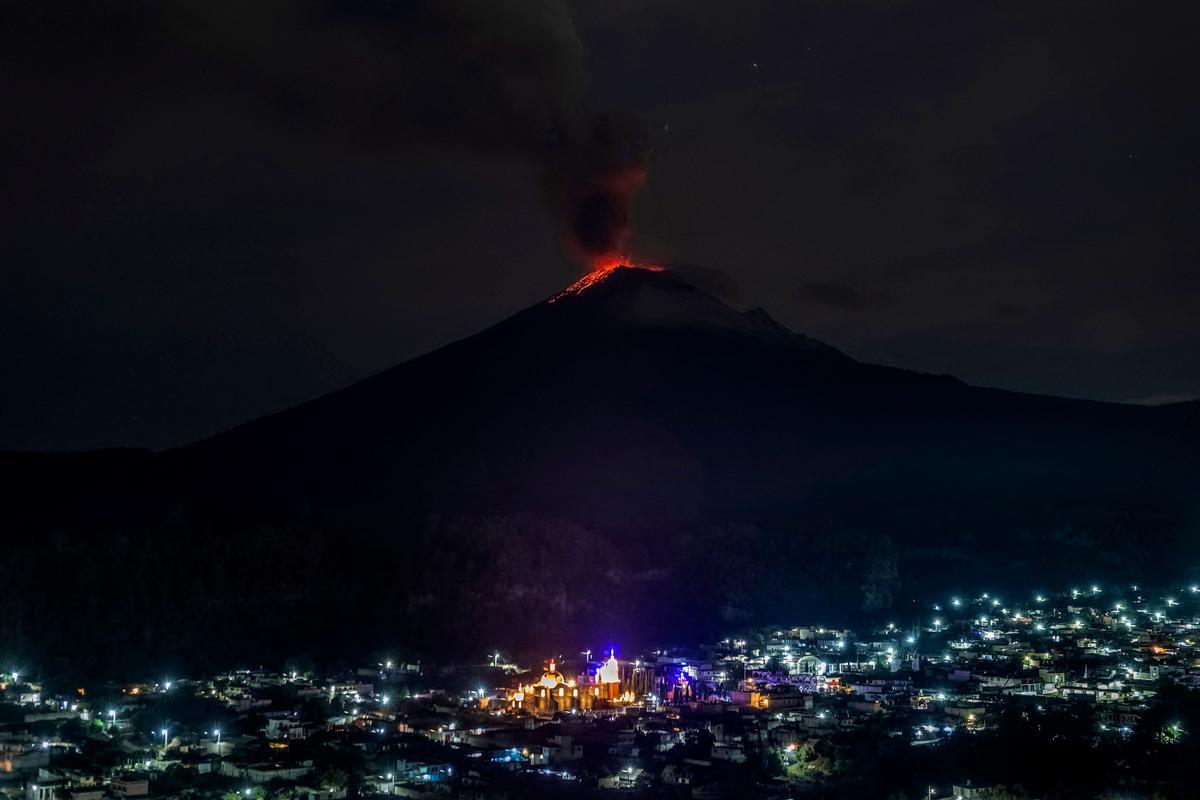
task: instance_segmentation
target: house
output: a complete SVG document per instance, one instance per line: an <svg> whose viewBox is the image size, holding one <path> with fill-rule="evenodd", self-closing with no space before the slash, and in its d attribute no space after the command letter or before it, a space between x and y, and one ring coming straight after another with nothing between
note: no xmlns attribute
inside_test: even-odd
<svg viewBox="0 0 1200 800"><path fill-rule="evenodd" d="M125 775L113 779L109 786L111 792L118 797L126 798L133 797L143 797L149 794L149 778L141 775Z"/></svg>

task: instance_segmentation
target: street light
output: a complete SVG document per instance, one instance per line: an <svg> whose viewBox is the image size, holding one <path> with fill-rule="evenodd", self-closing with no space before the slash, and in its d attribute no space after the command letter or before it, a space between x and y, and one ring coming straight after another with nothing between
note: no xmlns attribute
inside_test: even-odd
<svg viewBox="0 0 1200 800"><path fill-rule="evenodd" d="M215 728L214 733L216 737L216 743L219 749L221 738L221 728Z"/></svg>
<svg viewBox="0 0 1200 800"><path fill-rule="evenodd" d="M168 745L168 729L164 728L159 731L163 737L164 743L164 748Z"/></svg>

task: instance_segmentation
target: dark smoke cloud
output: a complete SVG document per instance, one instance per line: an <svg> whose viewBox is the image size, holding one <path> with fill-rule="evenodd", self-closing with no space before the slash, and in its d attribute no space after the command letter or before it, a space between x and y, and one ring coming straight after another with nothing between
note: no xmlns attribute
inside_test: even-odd
<svg viewBox="0 0 1200 800"><path fill-rule="evenodd" d="M251 4L187 0L161 5L122 0L79 8L77 3L48 0L16 18L29 41L63 40L64 52L89 70L73 80L94 81L97 94L111 94L99 104L137 115L136 96L154 82L175 81L182 89L201 75L207 84L225 83L226 97L250 96L257 112L288 120L298 139L320 138L377 155L426 148L463 150L527 158L541 178L548 204L559 217L570 252L587 259L623 248L630 233L630 198L644 180L648 148L644 127L630 114L595 113L587 103L586 53L569 12L560 0L257 0ZM43 54L30 49L29 63L46 61ZM9 51L22 46L15 38Z"/></svg>
<svg viewBox="0 0 1200 800"><path fill-rule="evenodd" d="M611 254L623 255L632 231L631 206L633 195L645 181L648 141L645 129L635 117L625 114L603 114L592 117L577 139L564 141L562 151L548 163L548 193L560 216L569 248L573 253L587 260Z"/></svg>
<svg viewBox="0 0 1200 800"><path fill-rule="evenodd" d="M403 24L420 32L420 42L409 35L401 46L417 55L422 67L417 85L407 87L422 125L436 128L440 134L475 146L510 148L529 156L541 169L547 200L559 219L569 252L589 262L606 254L623 253L631 233L631 198L645 181L649 148L646 128L630 113L595 113L586 101L586 54L567 8L557 0L437 0L399 5L381 0L330 1L326 12L336 18L375 27L397 14Z"/></svg>
<svg viewBox="0 0 1200 800"><path fill-rule="evenodd" d="M568 10L557 0L440 0L403 4L377 0L329 0L324 12L331 18L374 29L397 22L418 35L407 35L399 46L414 54L421 69L415 85L405 86L407 97L400 110L451 141L460 140L471 146L510 148L529 156L542 171L546 198L559 219L569 252L585 260L623 252L631 234L631 198L645 181L649 148L646 129L632 113L595 113L586 101L586 54Z"/></svg>

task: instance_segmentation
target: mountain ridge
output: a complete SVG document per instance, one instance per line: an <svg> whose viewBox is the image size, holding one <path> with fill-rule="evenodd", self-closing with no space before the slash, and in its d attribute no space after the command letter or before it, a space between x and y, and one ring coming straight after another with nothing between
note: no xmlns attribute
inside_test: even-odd
<svg viewBox="0 0 1200 800"><path fill-rule="evenodd" d="M576 633L642 641L671 634L708 635L735 625L914 613L913 600L943 590L975 590L979 581L1041 590L1064 585L1106 540L1093 572L1123 581L1188 572L1196 562L1200 454L1186 424L1195 406L1151 408L1030 395L967 385L956 378L865 364L777 323L762 311L740 312L668 272L619 268L576 293L560 293L484 330L317 399L158 454L115 455L104 463L111 476L65 498L31 499L14 520L27 530L65 536L79 552L80 583L136 530L160 569L87 601L94 609L76 638L104 628L110 603L182 605L177 614L154 618L153 643L169 653L212 635L203 619L249 596L257 606L234 641L267 648L261 625L278 625L281 641L315 619L340 621L328 636L361 643L391 630L430 652L467 646L479 630L499 631L497 645L535 647ZM47 537L31 536L11 580L64 569ZM45 595L33 578L11 601ZM32 483L55 486L49 466ZM21 605L17 619L50 613ZM531 622L530 608L555 610ZM1150 553L1172 553L1165 568ZM74 481L96 472L80 466Z"/></svg>

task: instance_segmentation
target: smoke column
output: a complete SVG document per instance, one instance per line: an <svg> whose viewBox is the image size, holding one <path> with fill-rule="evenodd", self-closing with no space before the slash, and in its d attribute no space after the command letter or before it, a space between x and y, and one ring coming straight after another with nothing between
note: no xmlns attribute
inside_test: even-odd
<svg viewBox="0 0 1200 800"><path fill-rule="evenodd" d="M547 203L559 220L568 251L588 264L622 254L631 233L631 197L645 181L648 149L645 129L631 114L596 114L587 103L586 54L571 15L561 0L265 0L244 4L211 3L207 0L183 0L160 11L162 32L199 58L218 60L214 70L238 74L274 109L295 114L309 135L339 136L357 146L398 149L426 147L490 151L529 159L540 174Z"/></svg>

